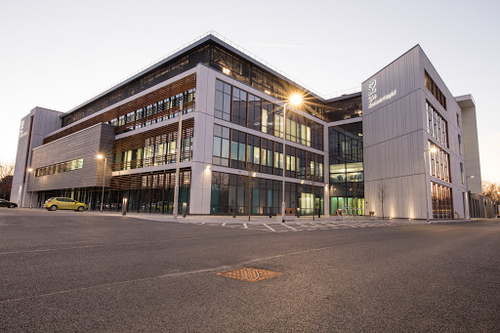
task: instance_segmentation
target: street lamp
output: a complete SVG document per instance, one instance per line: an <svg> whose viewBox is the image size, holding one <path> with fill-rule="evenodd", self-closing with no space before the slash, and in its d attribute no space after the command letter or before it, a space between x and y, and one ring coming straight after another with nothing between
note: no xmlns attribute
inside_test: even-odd
<svg viewBox="0 0 500 333"><path fill-rule="evenodd" d="M104 190L105 192L105 176L107 165L107 156L106 158L103 154L99 154L95 157L97 157L97 159L104 159L104 166L102 176L102 191L100 207L100 212L103 212Z"/></svg>
<svg viewBox="0 0 500 333"><path fill-rule="evenodd" d="M438 149L434 146L431 146L433 147L424 150L424 173L427 174L427 170L426 152L435 153L436 153ZM427 218L427 222L429 222L429 214L428 195L428 185L426 180L425 184L426 192L426 199L425 197L426 204Z"/></svg>
<svg viewBox="0 0 500 333"><path fill-rule="evenodd" d="M33 170L32 168L29 168L27 169L28 173L27 190L29 189L30 176ZM30 191L30 210L32 207L32 191Z"/></svg>
<svg viewBox="0 0 500 333"><path fill-rule="evenodd" d="M178 135L176 147L177 148L176 161L176 170L175 181L174 198L174 202L173 215L174 219L177 219L178 213L178 205L179 185L180 167L181 147L182 125L183 102L183 95L180 99L179 112L179 116Z"/></svg>
<svg viewBox="0 0 500 333"><path fill-rule="evenodd" d="M286 159L286 108L287 104L298 106L302 103L302 96L298 94L293 94L283 105L283 154L282 161L283 161L282 165L283 169L282 186L282 223L286 222L285 221L285 181Z"/></svg>

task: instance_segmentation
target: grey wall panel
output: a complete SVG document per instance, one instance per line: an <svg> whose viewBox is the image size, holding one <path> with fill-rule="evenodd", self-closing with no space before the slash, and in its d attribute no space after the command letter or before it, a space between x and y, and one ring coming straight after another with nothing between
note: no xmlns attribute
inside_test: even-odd
<svg viewBox="0 0 500 333"><path fill-rule="evenodd" d="M82 169L64 172L57 174L49 175L38 177L33 177L30 186L30 190L36 191L71 188L102 186L102 172L104 165L103 160L97 160L96 155L100 153L106 153L108 160L106 174L106 185L109 185L109 179L111 174L112 152L114 137L114 126L103 124L99 124L84 130L34 149L33 154L33 162L32 164L34 169L67 161L79 158L84 160Z"/></svg>
<svg viewBox="0 0 500 333"><path fill-rule="evenodd" d="M24 181L32 177L25 176L26 168L31 167L32 154L31 149L39 146L43 143L43 139L46 134L59 128L61 123L60 118L61 112L38 107L30 110L30 113L21 120L22 128L20 131L14 176L12 189L11 200L18 203L21 206L26 206L25 198L26 187ZM30 128L31 120L33 116L33 126Z"/></svg>

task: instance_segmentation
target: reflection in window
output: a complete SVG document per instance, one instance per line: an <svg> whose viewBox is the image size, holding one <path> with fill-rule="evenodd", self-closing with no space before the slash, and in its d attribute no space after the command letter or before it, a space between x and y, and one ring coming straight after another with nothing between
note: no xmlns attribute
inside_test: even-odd
<svg viewBox="0 0 500 333"><path fill-rule="evenodd" d="M216 82L216 94L215 113L215 117L223 120L230 121L231 107L231 85L218 80Z"/></svg>
<svg viewBox="0 0 500 333"><path fill-rule="evenodd" d="M47 166L36 169L34 173L35 177L57 174L64 172L76 170L83 168L83 158L79 158L72 160L63 162Z"/></svg>
<svg viewBox="0 0 500 333"><path fill-rule="evenodd" d="M230 129L216 124L214 126L214 136L213 159L213 164L216 165L229 166L229 146Z"/></svg>

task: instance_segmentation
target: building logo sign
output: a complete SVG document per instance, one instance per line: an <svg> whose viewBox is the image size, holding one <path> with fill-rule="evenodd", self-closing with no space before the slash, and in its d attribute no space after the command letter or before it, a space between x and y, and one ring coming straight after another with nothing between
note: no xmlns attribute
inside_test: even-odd
<svg viewBox="0 0 500 333"><path fill-rule="evenodd" d="M21 121L20 132L19 138L21 138L27 135L27 132L24 131L24 127L25 121L24 119Z"/></svg>
<svg viewBox="0 0 500 333"><path fill-rule="evenodd" d="M390 93L378 98L377 91L377 83L376 78L368 83L368 108L370 109L375 106L387 100L389 100L396 95L397 95L397 90L395 89L390 92Z"/></svg>
<svg viewBox="0 0 500 333"><path fill-rule="evenodd" d="M368 96L370 96L376 93L376 81L375 79L369 83L368 86Z"/></svg>

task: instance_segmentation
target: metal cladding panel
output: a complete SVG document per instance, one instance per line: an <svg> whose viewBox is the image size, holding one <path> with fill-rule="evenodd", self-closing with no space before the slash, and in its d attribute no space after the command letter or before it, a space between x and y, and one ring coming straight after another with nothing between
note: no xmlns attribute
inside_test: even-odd
<svg viewBox="0 0 500 333"><path fill-rule="evenodd" d="M60 127L60 112L39 107L30 110L30 113L21 120L15 169L11 196L11 200L22 206L21 199L24 195L26 188L22 188L27 177L27 169L31 167L31 150L41 145L44 136Z"/></svg>
<svg viewBox="0 0 500 333"><path fill-rule="evenodd" d="M20 204L21 192L22 189L19 187L23 184L25 171L26 161L28 154L29 135L31 119L31 113L23 118L22 119L20 125L18 144L16 157L15 164L12 187L10 200L19 204Z"/></svg>
<svg viewBox="0 0 500 333"><path fill-rule="evenodd" d="M362 85L362 101L363 117L413 92L421 87L419 83L419 47L415 47L378 72L367 80Z"/></svg>
<svg viewBox="0 0 500 333"><path fill-rule="evenodd" d="M391 195L387 202L387 215L394 217L411 218L426 218L428 210L432 211L430 181L442 184L453 189L454 210L463 212L461 196L466 190L465 185L461 183L460 163L464 163L464 157L459 153L458 138L461 132L456 120L461 111L458 105L421 48L416 46L364 82L362 87L364 154L366 201L377 205L371 206L376 210L376 215L380 215L381 206L376 194L381 187L387 187ZM431 103L447 123L448 143L436 142L442 151L449 155L451 182L443 181L430 176L428 169L431 162L425 160L424 153L429 141L436 141L428 132L426 103ZM439 89L439 94L426 87L426 73L432 78ZM423 186L418 194L408 194L408 188L418 186ZM413 202L418 200L419 204Z"/></svg>
<svg viewBox="0 0 500 333"><path fill-rule="evenodd" d="M105 154L108 159L108 164L106 172L108 177L111 173L111 162L114 139L114 126L105 124L99 124L81 131L41 146L33 150L32 166L35 171L38 168L52 165L80 158L83 158L83 168L54 174L36 177L32 177L28 188L31 191L36 191L71 188L102 186L102 179L103 161L97 159L96 155L100 153ZM108 183L110 178L106 177Z"/></svg>

